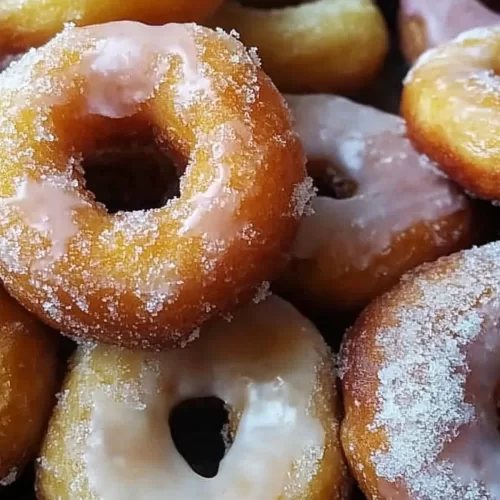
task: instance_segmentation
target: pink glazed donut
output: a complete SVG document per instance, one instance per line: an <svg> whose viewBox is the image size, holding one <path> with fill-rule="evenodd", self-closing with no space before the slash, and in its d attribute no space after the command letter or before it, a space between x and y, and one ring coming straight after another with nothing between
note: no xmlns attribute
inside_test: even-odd
<svg viewBox="0 0 500 500"><path fill-rule="evenodd" d="M461 33L476 27L500 24L500 16L477 0L401 0L399 21L401 45L402 50L408 61L413 62L426 50L451 40Z"/></svg>

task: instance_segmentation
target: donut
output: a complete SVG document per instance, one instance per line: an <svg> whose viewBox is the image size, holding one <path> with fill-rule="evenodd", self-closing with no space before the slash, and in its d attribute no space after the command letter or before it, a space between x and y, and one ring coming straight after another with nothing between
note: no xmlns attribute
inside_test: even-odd
<svg viewBox="0 0 500 500"><path fill-rule="evenodd" d="M306 177L304 155L284 100L241 43L229 35L193 25L169 24L159 28L132 22L119 22L82 28L69 27L45 46L31 52L0 75L0 258L0 275L11 294L48 324L73 337L151 349L181 346L196 337L196 327L207 319L259 296L284 265L300 220L311 195L311 180ZM181 193L158 209L111 213L86 189L82 158L133 133L151 133L164 152L177 159Z"/></svg>
<svg viewBox="0 0 500 500"><path fill-rule="evenodd" d="M22 53L33 47L41 46L63 29L65 24L72 23L79 26L84 26L122 20L129 20L142 22L147 24L160 25L171 22L201 21L211 15L217 7L221 4L222 0L149 0L143 2L112 0L11 0L0 2L0 58L14 54Z"/></svg>
<svg viewBox="0 0 500 500"><path fill-rule="evenodd" d="M202 327L207 329L196 342L183 349L158 353L126 349L102 344L85 344L79 347L48 430L38 463L37 492L40 500L84 500L98 498L128 500L163 498L188 499L262 499L333 500L349 498L349 481L338 437L340 408L336 393L334 367L330 351L314 326L290 305L276 296L239 309L230 322L221 319ZM196 474L177 451L169 428L168 417L176 406L192 398L215 396L227 404L231 442L214 478L207 479Z"/></svg>
<svg viewBox="0 0 500 500"><path fill-rule="evenodd" d="M58 345L56 336L18 304L0 286L0 394L1 398L0 413L0 486L6 486L16 480L26 464L36 456L54 403L58 382Z"/></svg>
<svg viewBox="0 0 500 500"><path fill-rule="evenodd" d="M473 28L500 24L500 16L482 2L477 0L441 0L437 2L430 0L401 0L399 19L399 28L402 51L408 61L413 62L428 49L450 41L458 35Z"/></svg>
<svg viewBox="0 0 500 500"><path fill-rule="evenodd" d="M416 152L405 135L405 124L401 118L340 97L323 95L286 96L296 123L296 128L302 139L308 160L307 167L319 190L318 196L312 200L313 215L303 219L292 251L293 260L275 288L284 296L311 311L345 313L357 313L370 301L394 285L404 272L418 265L472 245L478 235L476 230L479 226L477 209L455 185L439 174L428 158Z"/></svg>
<svg viewBox="0 0 500 500"><path fill-rule="evenodd" d="M256 46L262 59L263 67L281 91L294 93L315 92L331 92L351 94L370 83L381 70L388 48L388 34L382 15L371 0L317 0L301 3L300 5L269 8L247 6L234 1L225 3L208 23L212 26L233 29L240 33L242 41L248 46Z"/></svg>
<svg viewBox="0 0 500 500"><path fill-rule="evenodd" d="M407 122L409 136L416 147L437 162L445 173L473 195L488 200L500 200L500 157L496 116L498 107L498 84L495 72L500 48L500 27L471 29L452 41L429 52L421 58L407 76L402 98L402 112Z"/></svg>
<svg viewBox="0 0 500 500"><path fill-rule="evenodd" d="M411 499L490 500L500 498L499 468L500 438L498 433L497 398L500 376L498 357L500 338L498 334L500 284L500 242L494 242L426 265L404 278L394 289L368 306L344 340L341 352L340 369L345 408L345 418L342 425L341 439L351 470L369 499Z"/></svg>

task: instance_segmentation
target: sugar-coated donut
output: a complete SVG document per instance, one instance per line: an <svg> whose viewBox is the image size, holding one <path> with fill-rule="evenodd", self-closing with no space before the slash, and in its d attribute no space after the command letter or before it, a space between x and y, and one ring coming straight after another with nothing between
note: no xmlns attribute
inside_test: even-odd
<svg viewBox="0 0 500 500"><path fill-rule="evenodd" d="M102 345L80 347L51 422L38 464L38 496L44 500L87 500L101 498L108 500L147 500L169 498L180 500L204 499L275 500L285 498L293 500L333 500L348 499L349 481L339 442L339 402L336 394L334 368L330 351L314 326L287 303L275 297L239 310L230 323L222 320L207 326L200 339L184 349L160 353L152 353ZM232 442L214 478L206 479L194 473L176 449L172 439L168 421L171 410L182 401L205 396L219 397L228 407Z"/></svg>
<svg viewBox="0 0 500 500"><path fill-rule="evenodd" d="M246 6L234 1L227 2L217 12L209 24L227 29L234 29L241 34L242 41L248 46L256 46L263 62L263 66L280 90L288 92L323 92L352 93L369 84L381 69L388 49L387 29L381 13L371 0L314 0L297 5L267 9Z"/></svg>
<svg viewBox="0 0 500 500"><path fill-rule="evenodd" d="M499 100L500 85L496 72L500 55L500 27L480 28L463 33L452 41L428 52L422 56L406 78L402 101L402 111L407 123L410 138L418 148L436 161L447 175L475 195L485 199L500 200L500 124L498 119L500 115Z"/></svg>
<svg viewBox="0 0 500 500"><path fill-rule="evenodd" d="M141 1L107 0L4 0L0 2L0 57L24 52L30 48L42 45L62 30L65 24L72 23L81 26L124 20L138 21L155 25L176 22L201 21L211 15L223 0L151 0Z"/></svg>
<svg viewBox="0 0 500 500"><path fill-rule="evenodd" d="M294 258L279 284L279 291L291 300L305 303L308 309L356 313L371 300L394 285L404 272L422 263L469 246L473 243L478 225L477 210L455 185L442 176L428 158L416 152L405 135L405 124L401 118L339 97L322 95L287 97L306 151L309 172L320 189L319 194L312 202L313 214L302 221L292 253Z"/></svg>
<svg viewBox="0 0 500 500"><path fill-rule="evenodd" d="M241 43L229 35L193 25L169 24L159 28L126 21L85 28L70 27L45 46L26 55L0 75L0 273L6 287L22 304L52 326L69 335L142 348L169 347L186 343L199 323L257 295L283 265L311 191L311 181L306 177L304 156L284 100ZM110 214L85 188L82 157L128 133L152 129L159 144L182 162L177 166L185 171L180 183L180 196L169 200L163 208Z"/></svg>
<svg viewBox="0 0 500 500"><path fill-rule="evenodd" d="M500 241L448 257L427 265L407 277L395 288L366 309L346 338L341 353L340 369L346 414L342 426L342 443L352 471L369 499L390 500L410 499L415 500L492 500L500 498L500 436L498 432L497 401L496 393L500 379L500 336L498 330L500 318Z"/></svg>
<svg viewBox="0 0 500 500"><path fill-rule="evenodd" d="M36 456L54 403L57 389L58 361L57 363L58 347L57 338L40 322L8 296L4 289L0 287L0 469L0 487L15 481L25 465Z"/></svg>
<svg viewBox="0 0 500 500"><path fill-rule="evenodd" d="M481 2L477 0L401 0L399 19L399 26L402 50L407 59L411 62L415 61L423 52L451 40L463 32L478 27L500 24L500 15L491 10Z"/></svg>

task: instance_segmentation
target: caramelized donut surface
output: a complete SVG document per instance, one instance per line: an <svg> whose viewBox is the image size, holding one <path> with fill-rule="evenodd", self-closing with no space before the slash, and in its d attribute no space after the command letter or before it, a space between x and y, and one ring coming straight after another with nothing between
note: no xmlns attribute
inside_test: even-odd
<svg viewBox="0 0 500 500"><path fill-rule="evenodd" d="M29 53L0 76L0 274L13 296L47 323L74 337L93 338L122 345L152 348L184 345L202 321L253 297L281 268L310 195L310 179L306 179L303 153L282 97L239 42L228 35L192 25L170 24L160 28L125 22L85 28L69 28L41 49ZM179 160L177 167L185 172L180 181L180 195L161 208L111 214L85 188L82 158L119 136L151 129L159 146Z"/></svg>
<svg viewBox="0 0 500 500"><path fill-rule="evenodd" d="M309 173L315 180L321 192L312 202L314 214L303 219L292 252L294 259L280 282L279 291L289 298L306 304L308 309L327 311L358 312L371 300L394 285L404 272L418 265L471 245L474 239L478 221L471 202L449 181L442 176L428 158L415 152L406 136L404 121L400 118L335 96L287 96L287 98L306 151Z"/></svg>
<svg viewBox="0 0 500 500"><path fill-rule="evenodd" d="M201 21L212 13L223 0L143 0L139 1L121 0L1 0L0 5L0 57L23 52L33 47L39 46L46 42L63 29L65 24L72 23L79 26L84 26L122 20L138 21L148 24L159 25L171 22Z"/></svg>
<svg viewBox="0 0 500 500"><path fill-rule="evenodd" d="M280 90L288 92L325 92L352 93L369 84L381 69L388 49L388 34L382 15L371 0L316 0L307 1L295 6L275 7L268 9L245 6L235 1L228 2L221 7L210 22L210 26L219 26L225 29L235 29L241 36L243 43L250 47L257 47L264 69L271 77Z"/></svg>
<svg viewBox="0 0 500 500"><path fill-rule="evenodd" d="M368 306L345 339L341 354L340 370L346 414L342 426L342 442L351 470L369 499L413 500L446 499L452 500L477 499L491 500L500 498L500 435L498 431L497 398L500 376L499 353L500 241L485 246L466 251L424 266L406 277L391 291Z"/></svg>
<svg viewBox="0 0 500 500"><path fill-rule="evenodd" d="M451 42L432 50L422 56L406 78L402 104L402 111L407 123L410 138L420 150L436 161L447 175L473 194L484 199L500 200L500 80L497 75L500 58L500 27L492 28L479 28L464 33Z"/></svg>
<svg viewBox="0 0 500 500"><path fill-rule="evenodd" d="M500 16L476 0L441 0L437 2L433 0L401 0L399 24L402 50L408 60L413 62L425 51L451 40L463 32L473 28L500 24Z"/></svg>
<svg viewBox="0 0 500 500"><path fill-rule="evenodd" d="M330 351L313 325L286 302L271 296L268 300L238 310L231 322L220 320L204 327L200 340L183 349L162 353L151 353L101 345L79 347L57 408L52 419L39 462L38 477L38 495L44 500L87 500L101 498L108 500L194 499L331 500L348 498L349 482L339 442L339 402L336 393L334 367ZM198 476L175 448L168 423L169 413L180 402L203 396L219 397L228 407L232 442L220 464L218 474L210 479Z"/></svg>
<svg viewBox="0 0 500 500"><path fill-rule="evenodd" d="M15 481L27 462L33 459L37 452L55 400L58 366L57 358L58 346L56 339L51 332L18 304L0 286L0 486L4 486Z"/></svg>

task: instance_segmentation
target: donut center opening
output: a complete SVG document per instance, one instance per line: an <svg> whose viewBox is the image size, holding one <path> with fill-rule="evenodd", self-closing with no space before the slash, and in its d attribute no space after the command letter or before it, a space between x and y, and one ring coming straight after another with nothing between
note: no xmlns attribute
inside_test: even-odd
<svg viewBox="0 0 500 500"><path fill-rule="evenodd" d="M179 196L179 177L174 163L170 157L151 141L151 143L138 145L132 143L100 150L84 157L83 164L87 189L93 192L97 201L103 204L109 212L145 210L163 207L169 199Z"/></svg>
<svg viewBox="0 0 500 500"><path fill-rule="evenodd" d="M481 4L493 11L499 13L500 13L500 2L499 4L498 0L479 0Z"/></svg>
<svg viewBox="0 0 500 500"><path fill-rule="evenodd" d="M220 463L231 445L231 439L229 429L229 415L225 403L217 397L204 397L186 400L177 405L171 412L169 418L169 423L173 441L178 451L197 475L207 478L212 478L217 475Z"/></svg>
<svg viewBox="0 0 500 500"><path fill-rule="evenodd" d="M278 8L297 6L302 4L313 3L318 0L239 0L239 3L244 6L265 10L270 10Z"/></svg>
<svg viewBox="0 0 500 500"><path fill-rule="evenodd" d="M358 184L352 177L341 171L327 160L313 160L308 162L307 167L310 175L313 179L317 192L318 196L324 196L340 200L347 199L354 197L358 190Z"/></svg>

